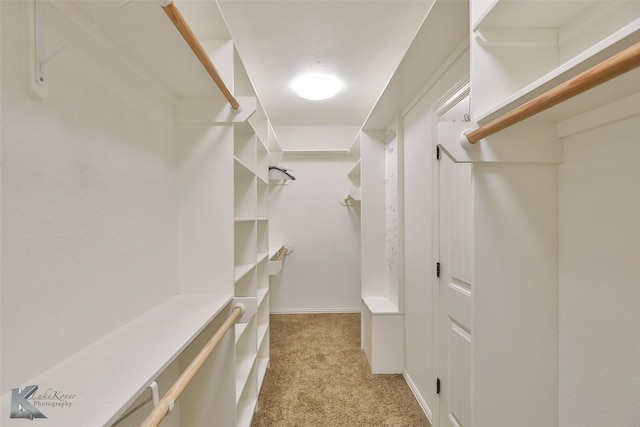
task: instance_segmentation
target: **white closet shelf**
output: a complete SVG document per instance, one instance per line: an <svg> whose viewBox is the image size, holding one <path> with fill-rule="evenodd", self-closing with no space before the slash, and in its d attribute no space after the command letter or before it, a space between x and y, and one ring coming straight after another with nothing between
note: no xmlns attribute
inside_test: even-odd
<svg viewBox="0 0 640 427"><path fill-rule="evenodd" d="M235 156L234 155L234 159L236 163L237 164L246 170L246 172L247 172L252 175L255 175L255 173L253 169L249 166L242 160L239 158Z"/></svg>
<svg viewBox="0 0 640 427"><path fill-rule="evenodd" d="M237 343L238 341L242 336L244 332L249 324L249 322L245 322L247 323L236 323L235 326L235 342Z"/></svg>
<svg viewBox="0 0 640 427"><path fill-rule="evenodd" d="M252 271L255 266L255 264L251 263L252 264L248 264L240 265L235 267L235 283L237 283L245 276L251 271Z"/></svg>
<svg viewBox="0 0 640 427"><path fill-rule="evenodd" d="M267 369L269 365L269 358L267 357L259 357L257 361L258 365L258 384L262 386L263 382Z"/></svg>
<svg viewBox="0 0 640 427"><path fill-rule="evenodd" d="M267 334L268 328L269 330L269 326L268 322L263 324L259 324L258 327L258 347L261 347Z"/></svg>
<svg viewBox="0 0 640 427"><path fill-rule="evenodd" d="M249 427L252 421L255 408L257 404L258 399L256 397L243 399L237 404L237 420L236 427Z"/></svg>
<svg viewBox="0 0 640 427"><path fill-rule="evenodd" d="M372 314L398 314L399 310L397 306L386 297L382 296L363 296L362 299Z"/></svg>
<svg viewBox="0 0 640 427"><path fill-rule="evenodd" d="M518 2L499 0L495 0L477 20L473 26L473 30L483 27L492 28L508 27L515 28L556 28L567 22L581 13L590 6L598 2L594 1L566 1L562 2L546 1L522 1Z"/></svg>
<svg viewBox="0 0 640 427"><path fill-rule="evenodd" d="M308 158L312 158L314 157L323 158L346 157L351 155L351 151L348 149L297 149L299 150L291 149L287 150L282 150L283 158L287 159Z"/></svg>
<svg viewBox="0 0 640 427"><path fill-rule="evenodd" d="M260 306L264 300L265 296L268 294L269 290L268 288L259 288L257 291L257 302L258 306Z"/></svg>
<svg viewBox="0 0 640 427"><path fill-rule="evenodd" d="M38 393L45 392L49 389L76 396L72 401L73 411L67 407L55 408L44 406L39 408L49 418L39 419L36 424L49 427L90 426L112 425L146 389L180 354L187 346L234 298L230 295L176 295L107 335L44 373L21 385L39 385ZM24 426L24 419L9 419L11 393L7 393L2 399L3 426Z"/></svg>
<svg viewBox="0 0 640 427"><path fill-rule="evenodd" d="M284 249L284 244L282 243L274 243L269 245L269 259L273 258L283 247Z"/></svg>
<svg viewBox="0 0 640 427"><path fill-rule="evenodd" d="M356 201L361 201L361 188L359 187L355 188L350 188L349 193L350 196Z"/></svg>
<svg viewBox="0 0 640 427"><path fill-rule="evenodd" d="M245 354L239 353L236 357L238 358L236 366L236 402L239 402L251 372L254 366L257 356L255 353Z"/></svg>
<svg viewBox="0 0 640 427"><path fill-rule="evenodd" d="M484 124L516 108L546 91L571 78L639 41L640 41L640 18L639 18L599 42L526 86L520 90L507 97L489 109L477 115L476 119L480 124ZM591 90L580 97L580 104L577 108L579 112L588 110L625 96L637 89L637 80L623 76L619 80L625 84L608 85L608 91ZM574 115L578 112L573 111L561 114L561 117ZM570 109L571 101L565 101L565 110ZM559 111L563 108L555 108L555 111Z"/></svg>
<svg viewBox="0 0 640 427"><path fill-rule="evenodd" d="M261 263L262 262L268 258L269 254L268 252L262 252L257 254L257 263Z"/></svg>
<svg viewBox="0 0 640 427"><path fill-rule="evenodd" d="M350 177L359 177L361 172L361 161L360 158L348 173L347 175Z"/></svg>
<svg viewBox="0 0 640 427"><path fill-rule="evenodd" d="M237 217L233 219L235 220L233 221L238 222L252 222L256 220L256 218L254 217Z"/></svg>

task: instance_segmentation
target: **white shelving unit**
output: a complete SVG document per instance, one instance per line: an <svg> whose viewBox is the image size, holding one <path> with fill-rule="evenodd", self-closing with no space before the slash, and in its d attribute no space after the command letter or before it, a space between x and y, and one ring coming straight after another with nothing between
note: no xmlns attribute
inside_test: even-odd
<svg viewBox="0 0 640 427"><path fill-rule="evenodd" d="M144 194L141 212L156 214L149 223L166 225L167 248L142 253L136 244L131 244L131 264L141 264L139 272L117 268L112 280L129 282L134 274L141 288L125 289L113 282L114 290L98 288L109 280L68 295L60 288L60 300L85 308L86 318L75 318L55 331L65 338L42 373L30 379L20 371L17 385L34 384L78 395L73 410L51 409L44 411L48 418L37 421L46 426L112 425L124 414L132 413L117 426L138 426L151 404L137 407L151 381L159 380L161 396L225 319L234 296L259 303L258 312L248 323L238 323L216 350L164 423L168 426L200 426L214 419L222 425L249 426L269 359L268 230L268 142L277 141L263 109L257 107L257 98L215 2L178 2L178 8L211 57L221 77L241 104L242 112L236 115L158 3L133 1L125 5L111 2L52 1L37 2L43 11L45 56L81 34L65 53L46 64L45 88L36 94L44 111L57 102L74 113L67 97L61 96L70 82L60 77L80 66L98 70L95 81L124 84L111 95L105 90L98 104L77 103L101 116L101 109L123 109L122 119L113 120L127 129L110 138L121 144L124 155L140 147L128 147L137 126L144 137L162 119L173 116L172 135L137 152L135 160L159 172L157 181L147 187L154 193L149 199L167 200L158 211ZM25 25L34 15L32 2L8 2L1 7L6 14L16 15L21 23L13 28L3 27L3 37L20 36L20 46L35 50ZM131 83L131 96L152 95L158 107L137 115L121 95ZM157 263L170 264L175 283L156 286L148 272ZM122 295L123 310L114 305L109 321L93 317L105 311L99 302L106 293ZM2 395L3 426L23 424L23 420L9 418L11 393ZM106 233L95 226L99 214L86 218L98 241ZM63 122L59 125L73 140L81 131ZM56 314L66 310L52 301L41 305ZM76 182L58 183L53 190L66 193ZM18 322L19 313L3 312L3 321ZM115 200L107 191L97 198L107 206ZM96 259L96 270L111 268L108 260ZM79 235L74 225L67 225L63 235ZM117 155L98 164L117 163ZM3 287L19 285L3 281ZM95 120L89 126L99 126L102 122ZM123 237L123 247L132 242ZM64 346L79 350L66 352ZM30 111L24 113L28 124Z"/></svg>
<svg viewBox="0 0 640 427"><path fill-rule="evenodd" d="M403 365L403 337L404 333L401 291L397 284L399 278L397 268L391 270L389 260L387 212L387 172L385 168L385 146L382 142L386 131L370 131L362 130L359 139L361 158L352 171L359 171L357 178L361 188L357 188L357 193L361 193L361 225L362 229L361 260L362 267L361 280L361 345L366 355L373 373L400 373Z"/></svg>
<svg viewBox="0 0 640 427"><path fill-rule="evenodd" d="M606 276L605 268L582 262L585 258L601 259L599 244L589 247L594 227L609 227L604 209L596 205L591 219L572 227L581 210L576 201L586 202L600 187L583 187L594 176L606 183L613 202L625 206L627 183L638 176L630 170L623 174L599 167L603 152L617 153L609 158L609 166L626 161L618 158L620 147L627 147L638 123L637 106L639 70L631 71L481 141L476 151L460 149L460 130L487 123L640 41L640 3L633 1L499 1L471 3L470 71L471 89L470 103L473 123L440 123L439 145L457 162L473 162L472 169L459 163L447 170L466 180L445 203L466 203L465 217L458 217L440 206L441 224L452 221L452 235L441 240L439 258L444 272L437 291L459 299L456 313L441 304L439 319L450 331L437 337L445 352L433 356L448 368L437 373L445 391L437 400L447 404L438 421L460 414L463 425L577 425L591 419L598 409L584 417L586 403L612 378L608 375L583 381L582 371L608 371L610 362L596 350L588 354L583 353L585 343L595 342L584 312L587 303L602 309L599 283L588 278L591 274ZM627 248L606 256L604 262L630 276L632 272L618 259ZM523 420L521 414L535 406L542 417L532 423ZM508 391L513 378L528 385L517 394ZM609 418L621 417L620 406L614 397L603 406L618 405ZM626 375L618 375L614 382L632 390ZM441 159L439 181L453 183L456 178L444 178ZM619 300L607 306L614 311L625 302ZM459 281L467 286L450 293ZM455 139L445 127L457 128ZM608 332L597 338L604 343L608 340ZM626 287L609 284L623 293Z"/></svg>
<svg viewBox="0 0 640 427"><path fill-rule="evenodd" d="M632 1L524 1L516 2L499 0L484 7L472 5L473 25L472 48L474 53L471 84L473 91L472 113L477 122L484 123L518 106L562 82L574 76L640 40L640 3ZM620 89L613 88L607 95L607 100L614 100L625 94L624 88Z"/></svg>
<svg viewBox="0 0 640 427"><path fill-rule="evenodd" d="M239 335L236 341L236 427L249 426L257 409L257 397L269 362L269 291L268 270L269 236L268 205L269 190L268 183L268 151L267 142L269 123L261 109L248 122L236 125L234 129L234 162L235 232L234 241L235 249L236 281L235 295L256 300L257 312L246 327L237 327L236 331Z"/></svg>

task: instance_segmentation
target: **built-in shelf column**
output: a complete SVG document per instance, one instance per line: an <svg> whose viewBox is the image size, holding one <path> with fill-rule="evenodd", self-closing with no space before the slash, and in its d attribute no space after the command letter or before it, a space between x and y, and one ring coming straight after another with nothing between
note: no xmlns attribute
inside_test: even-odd
<svg viewBox="0 0 640 427"><path fill-rule="evenodd" d="M255 299L257 312L246 325L236 325L236 427L249 427L254 413L257 409L257 398L269 364L269 299L268 260L269 256L268 185L268 150L264 140L268 134L268 121L260 107L258 112L248 122L235 124L234 133L234 169L235 225L234 246L236 281L235 296Z"/></svg>

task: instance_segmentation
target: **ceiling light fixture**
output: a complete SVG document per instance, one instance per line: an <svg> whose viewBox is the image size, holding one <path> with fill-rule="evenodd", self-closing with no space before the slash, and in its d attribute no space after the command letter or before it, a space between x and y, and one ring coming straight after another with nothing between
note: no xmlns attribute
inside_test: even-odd
<svg viewBox="0 0 640 427"><path fill-rule="evenodd" d="M332 97L336 95L343 85L341 81L336 77L329 74L313 73L309 73L300 76L293 82L292 87L300 97L311 100L324 100Z"/></svg>

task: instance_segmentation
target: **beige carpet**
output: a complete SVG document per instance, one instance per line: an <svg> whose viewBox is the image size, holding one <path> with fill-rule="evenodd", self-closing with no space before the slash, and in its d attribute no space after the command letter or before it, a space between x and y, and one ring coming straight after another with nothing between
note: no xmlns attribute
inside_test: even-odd
<svg viewBox="0 0 640 427"><path fill-rule="evenodd" d="M360 314L311 314L307 315L271 315L271 364L266 376L259 399L258 410L252 427L355 426L406 426L411 427L430 426L427 419L405 381L401 375L372 375L365 356L360 347Z"/></svg>

